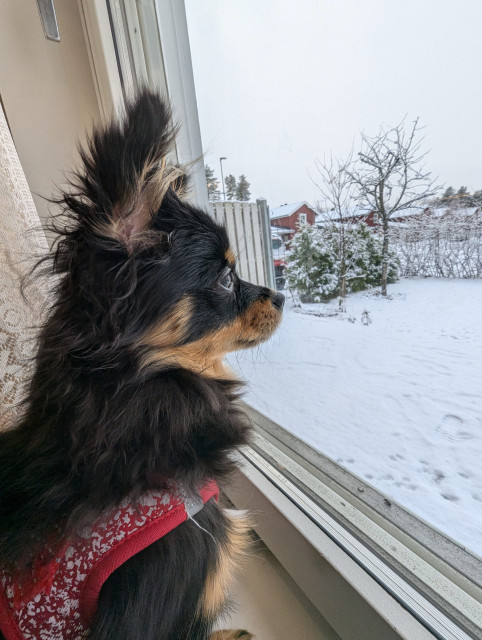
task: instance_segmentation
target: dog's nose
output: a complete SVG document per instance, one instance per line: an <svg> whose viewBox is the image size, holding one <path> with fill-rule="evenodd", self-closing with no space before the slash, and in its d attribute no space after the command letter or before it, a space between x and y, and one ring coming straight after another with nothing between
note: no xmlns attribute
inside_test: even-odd
<svg viewBox="0 0 482 640"><path fill-rule="evenodd" d="M277 309L282 310L285 300L285 296L282 294L277 292L271 299L272 303Z"/></svg>

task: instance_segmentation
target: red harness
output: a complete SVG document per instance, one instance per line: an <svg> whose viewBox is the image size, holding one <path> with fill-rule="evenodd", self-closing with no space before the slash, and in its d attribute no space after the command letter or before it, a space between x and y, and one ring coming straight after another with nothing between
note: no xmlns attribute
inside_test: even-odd
<svg viewBox="0 0 482 640"><path fill-rule="evenodd" d="M199 496L188 497L178 490L171 493L144 495L134 506L126 500L120 507L101 518L93 528L68 541L61 549L54 552L48 547L38 556L28 577L21 582L9 572L0 570L0 629L7 640L80 640L86 637L97 608L98 597L103 584L113 571L137 553L165 535L177 526L200 511L206 502L213 497L218 498L219 490L215 482L208 482L199 492Z"/></svg>

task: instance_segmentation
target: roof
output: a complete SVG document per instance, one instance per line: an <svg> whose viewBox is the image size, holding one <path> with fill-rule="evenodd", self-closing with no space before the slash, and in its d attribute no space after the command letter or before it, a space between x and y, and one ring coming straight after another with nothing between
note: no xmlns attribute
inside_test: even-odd
<svg viewBox="0 0 482 640"><path fill-rule="evenodd" d="M368 216L372 209L367 208L357 207L353 207L343 210L341 214L342 219L346 219L357 218L364 216ZM325 212L316 214L315 223L324 223L334 221L338 221L340 218L340 214L334 210L330 210Z"/></svg>
<svg viewBox="0 0 482 640"><path fill-rule="evenodd" d="M395 212L391 217L394 219L401 218L408 218L408 217L420 215L430 208L425 204L418 207L412 207Z"/></svg>
<svg viewBox="0 0 482 640"><path fill-rule="evenodd" d="M304 205L310 206L306 201L302 201L297 203L289 204L285 204L278 207L270 210L270 218L273 219L273 218L288 217L298 209Z"/></svg>

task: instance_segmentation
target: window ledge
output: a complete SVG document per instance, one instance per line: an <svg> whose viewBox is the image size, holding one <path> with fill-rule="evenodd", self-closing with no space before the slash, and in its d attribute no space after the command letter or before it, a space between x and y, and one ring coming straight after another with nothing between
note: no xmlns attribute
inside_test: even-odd
<svg viewBox="0 0 482 640"><path fill-rule="evenodd" d="M225 493L238 508L248 508L255 516L255 530L323 616L342 638L374 640L442 638L446 640L467 640L478 637L482 626L482 607L480 603L480 588L461 574L456 582L424 558L406 544L406 535L399 539L357 507L346 492L338 492L332 483L325 483L262 435L256 433L252 445L241 452L241 467L235 482ZM415 578L409 581L396 567L403 565ZM385 554L391 554L394 564L386 562ZM249 409L256 426L256 413Z"/></svg>

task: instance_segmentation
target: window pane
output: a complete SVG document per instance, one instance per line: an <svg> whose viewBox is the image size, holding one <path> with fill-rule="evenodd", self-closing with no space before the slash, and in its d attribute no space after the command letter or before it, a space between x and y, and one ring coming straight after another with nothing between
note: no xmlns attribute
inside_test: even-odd
<svg viewBox="0 0 482 640"><path fill-rule="evenodd" d="M454 13L453 3L432 0L422 3L279 1L185 0L205 158L227 199L241 199L232 188L244 178L249 182L250 202L265 196L270 207L277 286L285 286L287 301L283 324L269 344L230 356L230 363L248 382L246 401L473 552L482 554L482 390L482 187L480 167L482 86L477 80L481 49L482 5L476 0L463 0ZM414 133L413 182L405 193L400 182L387 186L389 253L383 254L384 214L374 206L360 175L375 167L370 142L379 138L390 146L398 141L407 144ZM352 177L338 207L328 186L330 176ZM388 275L387 296L380 294L383 261ZM395 168L403 163L402 154L391 153ZM407 207L396 210L398 196ZM414 203L406 199L413 186ZM351 160L349 167L335 159Z"/></svg>

